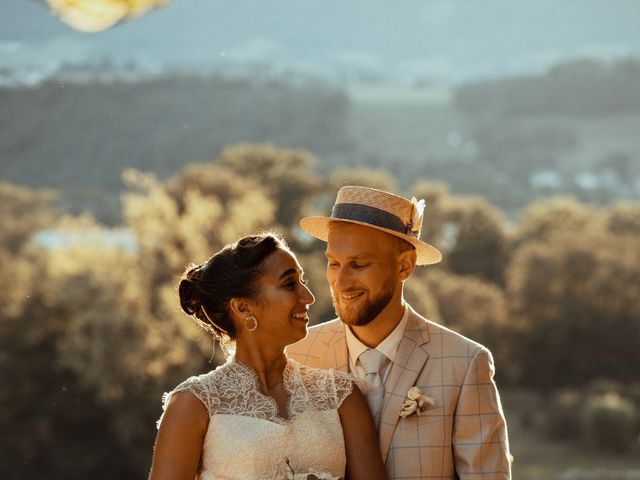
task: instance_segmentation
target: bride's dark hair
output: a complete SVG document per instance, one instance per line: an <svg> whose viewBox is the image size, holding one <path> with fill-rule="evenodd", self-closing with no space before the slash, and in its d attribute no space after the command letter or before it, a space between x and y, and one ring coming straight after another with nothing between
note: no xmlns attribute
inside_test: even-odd
<svg viewBox="0 0 640 480"><path fill-rule="evenodd" d="M199 325L219 339L224 350L236 337L236 331L229 310L229 301L233 298L255 298L257 294L256 281L263 272L261 268L265 259L279 248L289 249L284 239L273 233L261 233L241 238L236 242L226 246L201 265L192 264L188 266L182 277L178 287L180 302L183 311L194 318Z"/></svg>

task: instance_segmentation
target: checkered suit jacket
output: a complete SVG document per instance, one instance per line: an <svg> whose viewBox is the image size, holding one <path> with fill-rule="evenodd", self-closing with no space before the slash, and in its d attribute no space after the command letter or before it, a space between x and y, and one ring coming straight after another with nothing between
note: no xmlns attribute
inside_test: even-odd
<svg viewBox="0 0 640 480"><path fill-rule="evenodd" d="M506 424L496 386L493 380L494 368L491 353L484 347L450 330L425 319L410 308L408 323L386 381L379 431L380 450L390 479L427 479L502 480L511 478ZM301 363L316 367L348 371L349 364L344 324L338 319L311 328L306 339L287 347L287 355ZM423 393L435 399L435 405L419 416L415 414L403 418L398 415L408 391L414 385L420 387Z"/></svg>

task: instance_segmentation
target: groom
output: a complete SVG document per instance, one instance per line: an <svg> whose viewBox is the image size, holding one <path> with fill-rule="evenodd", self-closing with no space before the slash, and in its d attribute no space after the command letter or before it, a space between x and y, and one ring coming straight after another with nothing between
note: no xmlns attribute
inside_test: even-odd
<svg viewBox="0 0 640 480"><path fill-rule="evenodd" d="M380 450L390 479L456 479L479 480L510 479L509 449L506 425L498 393L493 379L494 367L491 353L483 346L424 318L413 310L403 299L403 285L416 266L438 263L442 257L439 251L419 239L423 218L424 201L411 201L387 192L365 187L348 186L340 189L330 217L309 217L301 220L300 226L312 236L327 242L327 277L338 319L311 328L306 338L288 348L288 356L310 366L348 371L360 379L379 433Z"/></svg>

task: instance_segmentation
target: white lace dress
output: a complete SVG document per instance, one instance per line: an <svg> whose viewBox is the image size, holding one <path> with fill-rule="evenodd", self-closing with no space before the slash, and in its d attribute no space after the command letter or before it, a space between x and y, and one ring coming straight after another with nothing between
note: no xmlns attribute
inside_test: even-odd
<svg viewBox="0 0 640 480"><path fill-rule="evenodd" d="M179 391L190 391L207 407L210 418L204 442L199 474L199 480L228 480L285 479L288 471L286 460L298 479L304 473L322 473L344 478L346 462L343 434L338 412L341 403L352 391L353 383L347 374L333 370L323 370L304 366L289 359L284 371L284 386L289 395L288 419L280 418L275 400L261 393L256 372L239 362L227 363L206 374L189 378L163 397L164 409L172 394Z"/></svg>

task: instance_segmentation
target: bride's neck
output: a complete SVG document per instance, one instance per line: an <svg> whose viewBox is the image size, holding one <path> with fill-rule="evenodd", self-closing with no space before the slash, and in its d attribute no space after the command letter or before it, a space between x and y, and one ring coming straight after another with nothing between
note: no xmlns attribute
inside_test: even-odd
<svg viewBox="0 0 640 480"><path fill-rule="evenodd" d="M283 349L256 348L256 346L246 347L241 344L236 344L235 360L249 367L255 371L262 387L269 390L282 383L283 377L283 372L287 362Z"/></svg>

